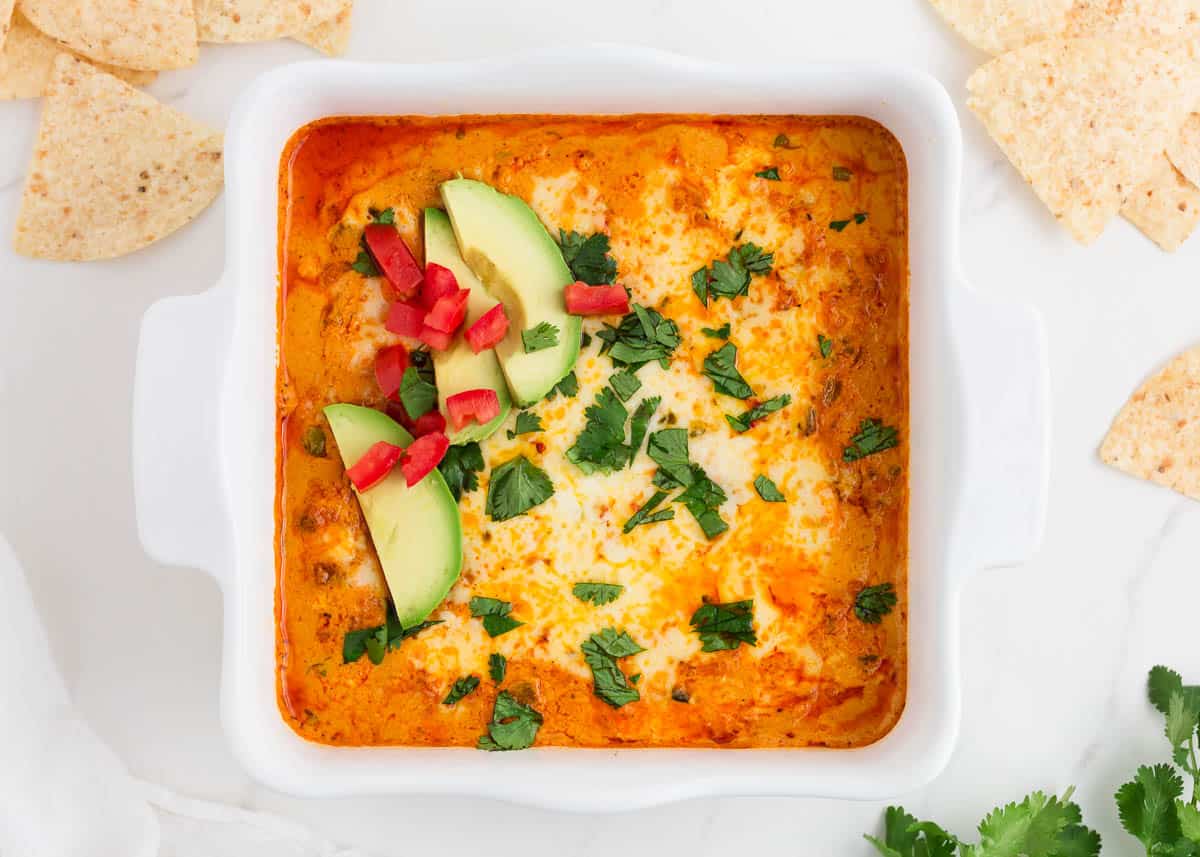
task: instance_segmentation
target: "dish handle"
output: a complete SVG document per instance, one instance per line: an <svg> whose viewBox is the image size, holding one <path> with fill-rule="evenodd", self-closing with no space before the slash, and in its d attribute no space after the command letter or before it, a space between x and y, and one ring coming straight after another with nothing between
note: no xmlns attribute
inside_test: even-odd
<svg viewBox="0 0 1200 857"><path fill-rule="evenodd" d="M220 394L226 366L232 320L232 293L224 280L200 295L167 298L154 303L143 316L138 346L133 399L133 477L138 535L145 551L160 563L205 569L219 581L230 560L223 519L227 512L220 479L219 426Z"/></svg>
<svg viewBox="0 0 1200 857"><path fill-rule="evenodd" d="M1045 328L1034 308L965 288L956 289L955 324L965 380L971 387L966 391L968 516L971 542L968 546L975 567L998 568L1021 564L1032 558L1041 543L1045 522L1048 490L1050 425L1049 382Z"/></svg>

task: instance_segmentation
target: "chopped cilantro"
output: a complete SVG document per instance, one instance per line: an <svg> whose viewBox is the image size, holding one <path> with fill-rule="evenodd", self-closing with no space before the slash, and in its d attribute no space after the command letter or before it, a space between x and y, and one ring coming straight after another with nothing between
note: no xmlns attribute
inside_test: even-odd
<svg viewBox="0 0 1200 857"><path fill-rule="evenodd" d="M497 696L491 721L488 725L486 735L480 737L477 742L477 749L489 751L508 751L525 749L533 745L537 733L544 721L542 715L531 707L520 703L506 691L501 691Z"/></svg>
<svg viewBox="0 0 1200 857"><path fill-rule="evenodd" d="M372 224L394 225L395 221L395 215L394 208L390 207L381 211L377 211L373 209L369 209Z"/></svg>
<svg viewBox="0 0 1200 857"><path fill-rule="evenodd" d="M753 625L753 600L746 600L723 604L706 602L692 614L690 622L693 629L698 633L703 644L702 649L706 652L712 652L736 649L743 643L753 646L757 645L757 640Z"/></svg>
<svg viewBox="0 0 1200 857"><path fill-rule="evenodd" d="M604 342L600 352L609 354L614 363L628 367L634 370L649 362L658 361L665 367L670 357L681 341L676 324L653 309L634 304L633 311L625 316L616 328L606 324L596 335Z"/></svg>
<svg viewBox="0 0 1200 857"><path fill-rule="evenodd" d="M730 300L748 294L752 276L762 276L770 273L774 262L773 254L765 252L752 242L733 247L725 260L716 260L708 267L697 270L692 276L692 287L704 306L708 305L710 297L714 300L723 297Z"/></svg>
<svg viewBox="0 0 1200 857"><path fill-rule="evenodd" d="M655 510L668 496L667 492L659 490L654 493L649 500L640 507L623 525L623 532L627 534L640 525L659 522L673 519L676 513L671 508Z"/></svg>
<svg viewBox="0 0 1200 857"><path fill-rule="evenodd" d="M599 392L594 403L585 409L586 424L572 447L567 450L566 457L586 473L603 472L614 472L625 467L629 459L629 451L625 444L625 424L629 414L613 390L607 387Z"/></svg>
<svg viewBox="0 0 1200 857"><path fill-rule="evenodd" d="M478 487L478 472L484 468L484 462L479 444L476 441L462 445L450 446L438 467L457 503L463 494L473 491Z"/></svg>
<svg viewBox="0 0 1200 857"><path fill-rule="evenodd" d="M629 464L631 464L639 449L646 434L650 420L661 402L661 397L656 396L644 398L635 411L631 420L631 437L629 447Z"/></svg>
<svg viewBox="0 0 1200 857"><path fill-rule="evenodd" d="M851 222L860 225L866 221L868 217L867 213L863 212L858 212L853 215L851 219L831 221L829 225L830 229L839 232L843 231Z"/></svg>
<svg viewBox="0 0 1200 857"><path fill-rule="evenodd" d="M575 279L591 285L611 284L616 281L617 265L609 254L610 244L607 235L599 232L588 236L575 232L566 232L560 229L559 234L559 243L563 256Z"/></svg>
<svg viewBox="0 0 1200 857"><path fill-rule="evenodd" d="M854 612L856 617L867 624L879 624L884 616L888 615L898 602L893 583L890 582L864 588L857 594L854 604Z"/></svg>
<svg viewBox="0 0 1200 857"><path fill-rule="evenodd" d="M716 392L740 399L746 399L753 395L753 390L736 368L737 347L728 342L719 349L709 354L703 362L703 374L713 382Z"/></svg>
<svg viewBox="0 0 1200 857"><path fill-rule="evenodd" d="M847 182L851 180L853 174L851 170L843 166L834 166L832 170L832 176L833 180L841 182Z"/></svg>
<svg viewBox="0 0 1200 857"><path fill-rule="evenodd" d="M823 334L818 334L818 346L819 352L822 358L828 358L833 350L834 344L832 340Z"/></svg>
<svg viewBox="0 0 1200 857"><path fill-rule="evenodd" d="M610 384L622 401L627 401L640 389L642 385L636 374L628 368L614 374L610 379Z"/></svg>
<svg viewBox="0 0 1200 857"><path fill-rule="evenodd" d="M618 584L614 584L595 582L578 582L572 588L573 595L580 600L595 606L604 606L616 600L623 591L624 587Z"/></svg>
<svg viewBox="0 0 1200 857"><path fill-rule="evenodd" d="M688 430L681 428L671 428L653 432L650 436L647 451L648 455L671 480L670 487L688 486L693 483L693 472L689 457L688 438Z"/></svg>
<svg viewBox="0 0 1200 857"><path fill-rule="evenodd" d="M474 675L470 675L465 677L457 679L453 684L442 704L446 706L452 706L475 691L478 687L480 683L480 679Z"/></svg>
<svg viewBox="0 0 1200 857"><path fill-rule="evenodd" d="M302 445L308 455L315 457L322 458L326 457L326 439L325 434L321 427L317 425L310 425L304 432L302 436Z"/></svg>
<svg viewBox="0 0 1200 857"><path fill-rule="evenodd" d="M761 178L772 181L781 181L777 166L769 166L760 171L755 173L755 176Z"/></svg>
<svg viewBox="0 0 1200 857"><path fill-rule="evenodd" d="M783 394L767 400L739 415L724 415L727 421L734 431L741 433L749 430L754 423L790 404L791 398L789 394Z"/></svg>
<svg viewBox="0 0 1200 857"><path fill-rule="evenodd" d="M692 482L675 500L684 504L709 540L728 530L728 524L719 515L719 507L727 500L727 496L722 488L710 479L701 467L692 464Z"/></svg>
<svg viewBox="0 0 1200 857"><path fill-rule="evenodd" d="M505 462L492 470L486 502L486 512L493 521L503 521L520 516L549 499L555 492L549 476L522 455Z"/></svg>
<svg viewBox="0 0 1200 857"><path fill-rule="evenodd" d="M754 486L758 494L764 501L774 503L785 503L786 499L772 480L767 477L759 474L754 481Z"/></svg>
<svg viewBox="0 0 1200 857"><path fill-rule="evenodd" d="M428 412L433 408L437 398L437 391L435 386L422 378L419 370L413 366L409 366L405 370L399 391L399 398L410 418L415 420Z"/></svg>
<svg viewBox="0 0 1200 857"><path fill-rule="evenodd" d="M511 603L497 599L479 596L473 596L468 604L472 617L483 619L483 627L490 637L498 637L526 623L514 619L509 615L513 609Z"/></svg>
<svg viewBox="0 0 1200 857"><path fill-rule="evenodd" d="M898 443L898 431L893 427L887 426L877 419L863 419L860 424L859 431L851 439L850 444L843 450L843 462L854 462L871 455L896 447Z"/></svg>
<svg viewBox="0 0 1200 857"><path fill-rule="evenodd" d="M403 641L418 634L430 627L441 624L441 620L426 621L409 628L404 628L397 617L393 603L388 602L385 622L378 626L346 632L343 643L343 663L351 663L357 661L365 653L373 664L379 665L388 651L399 648Z"/></svg>
<svg viewBox="0 0 1200 857"><path fill-rule="evenodd" d="M532 328L522 331L521 336L525 353L532 353L557 346L559 330L557 326L543 321Z"/></svg>
<svg viewBox="0 0 1200 857"><path fill-rule="evenodd" d="M572 398L577 394L579 389L577 376L573 370L557 383L545 397L546 401L553 400L558 394L562 394L566 398Z"/></svg>
<svg viewBox="0 0 1200 857"><path fill-rule="evenodd" d="M788 135L780 133L774 139L773 146L777 148L783 148L788 149L797 148L791 144Z"/></svg>
<svg viewBox="0 0 1200 857"><path fill-rule="evenodd" d="M618 708L640 699L639 693L617 664L618 660L646 651L625 632L609 628L591 635L581 646L584 658L593 675L593 689L596 696L614 708Z"/></svg>
<svg viewBox="0 0 1200 857"><path fill-rule="evenodd" d="M715 328L701 327L701 333L710 338L721 339L728 339L731 331L731 325L727 322L719 328Z"/></svg>
<svg viewBox="0 0 1200 857"><path fill-rule="evenodd" d="M581 333L581 349L586 348L591 344L592 340L592 336L586 332Z"/></svg>
<svg viewBox="0 0 1200 857"><path fill-rule="evenodd" d="M514 430L507 430L507 436L510 440L520 435L541 431L543 427L539 416L533 413L526 411L522 411L517 414Z"/></svg>
<svg viewBox="0 0 1200 857"><path fill-rule="evenodd" d="M380 276L380 271L368 251L361 248L355 260L351 265L351 269L365 277L376 277Z"/></svg>
<svg viewBox="0 0 1200 857"><path fill-rule="evenodd" d="M497 653L492 653L489 657L489 674L492 680L497 684L502 683L505 679L507 667L507 660L504 655Z"/></svg>

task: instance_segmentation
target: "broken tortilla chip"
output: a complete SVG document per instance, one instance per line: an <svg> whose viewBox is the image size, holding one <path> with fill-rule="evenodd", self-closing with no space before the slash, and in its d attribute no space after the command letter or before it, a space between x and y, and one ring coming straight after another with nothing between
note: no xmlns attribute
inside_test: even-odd
<svg viewBox="0 0 1200 857"><path fill-rule="evenodd" d="M1041 42L1001 56L978 69L968 81L969 105L1042 201L1079 242L1086 244L1096 239L1140 182L1145 179L1190 110L1198 87L1194 65L1177 62L1160 52L1111 40L1089 39L1055 40Z"/></svg>
<svg viewBox="0 0 1200 857"><path fill-rule="evenodd" d="M955 31L974 46L990 54L996 55L1060 34L1066 27L1068 14L1074 0L931 0L932 4Z"/></svg>
<svg viewBox="0 0 1200 857"><path fill-rule="evenodd" d="M37 140L13 240L16 251L30 257L59 260L90 260L121 256L151 244L186 224L213 201L223 185L222 136L81 60L62 53L57 59L47 91Z"/></svg>
<svg viewBox="0 0 1200 857"><path fill-rule="evenodd" d="M63 50L56 41L35 29L19 12L14 15L11 32L0 53L0 100L34 98L42 96L51 77L55 59ZM127 70L112 66L98 65L101 70L114 75L135 86L146 86L158 76L156 72Z"/></svg>
<svg viewBox="0 0 1200 857"><path fill-rule="evenodd" d="M339 56L344 54L348 46L351 34L351 24L352 6L348 6L334 18L316 25L292 37L328 56Z"/></svg>
<svg viewBox="0 0 1200 857"><path fill-rule="evenodd" d="M1172 162L1179 171L1194 184L1200 185L1200 114L1193 113L1187 117L1179 131L1168 146L1167 153Z"/></svg>
<svg viewBox="0 0 1200 857"><path fill-rule="evenodd" d="M333 20L352 5L353 0L308 0L302 3L291 0L194 0L200 40L207 42L246 42L263 41L296 36L322 24Z"/></svg>
<svg viewBox="0 0 1200 857"><path fill-rule="evenodd" d="M1200 346L1185 352L1172 360L1163 370L1142 385L1119 413L1101 447L1100 454L1103 461L1131 475L1163 485L1195 499L1200 499Z"/></svg>
<svg viewBox="0 0 1200 857"><path fill-rule="evenodd" d="M199 55L194 12L191 0L18 0L18 8L34 26L73 51L97 62L138 70L162 70L194 65Z"/></svg>
<svg viewBox="0 0 1200 857"><path fill-rule="evenodd" d="M1135 190L1121 209L1121 214L1164 250L1171 253L1177 250L1191 234L1200 220L1200 189L1180 173L1165 154L1158 158L1153 172Z"/></svg>

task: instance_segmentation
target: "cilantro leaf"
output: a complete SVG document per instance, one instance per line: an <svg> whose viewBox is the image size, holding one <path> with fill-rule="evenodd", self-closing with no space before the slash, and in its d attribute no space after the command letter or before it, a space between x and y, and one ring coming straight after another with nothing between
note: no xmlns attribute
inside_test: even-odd
<svg viewBox="0 0 1200 857"><path fill-rule="evenodd" d="M507 667L507 660L504 655L497 653L492 653L489 657L489 674L492 680L497 684L502 683L505 679Z"/></svg>
<svg viewBox="0 0 1200 857"><path fill-rule="evenodd" d="M1189 755L1192 745L1192 739L1197 729L1197 724L1200 719L1200 709L1196 705L1193 697L1186 694L1181 689L1172 693L1166 715L1165 733L1173 751L1173 757L1180 766L1186 769L1189 767Z"/></svg>
<svg viewBox="0 0 1200 857"><path fill-rule="evenodd" d="M851 170L843 166L834 166L832 170L832 176L833 180L841 182L847 182L851 180L853 174Z"/></svg>
<svg viewBox="0 0 1200 857"><path fill-rule="evenodd" d="M497 696L491 721L488 725L486 735L480 737L477 742L477 749L489 751L508 751L525 749L533 745L538 731L544 722L542 715L530 706L520 703L506 691L501 691Z"/></svg>
<svg viewBox="0 0 1200 857"><path fill-rule="evenodd" d="M1151 767L1143 766L1138 769L1135 779L1121 786L1115 796L1122 825L1131 834L1141 841L1148 850L1157 843L1174 843L1181 835L1181 829L1174 802L1183 794L1183 781L1170 765L1162 764Z"/></svg>
<svg viewBox="0 0 1200 857"><path fill-rule="evenodd" d="M511 618L512 604L508 602L488 597L475 596L470 599L469 606L471 617L482 618L484 628L491 638L498 637L526 623Z"/></svg>
<svg viewBox="0 0 1200 857"><path fill-rule="evenodd" d="M585 661L593 673L593 691L596 696L614 708L618 708L640 699L640 694L619 667L617 660L646 651L625 632L609 628L591 635L581 646Z"/></svg>
<svg viewBox="0 0 1200 857"><path fill-rule="evenodd" d="M623 591L623 585L595 582L578 582L572 588L573 595L580 600L595 606L602 606L611 603L617 599Z"/></svg>
<svg viewBox="0 0 1200 857"><path fill-rule="evenodd" d="M736 297L748 294L752 275L761 276L770 272L774 263L773 254L765 252L752 242L732 247L725 260L716 260L708 267L697 270L692 276L692 288L706 307L711 296L713 300L723 297L730 300Z"/></svg>
<svg viewBox="0 0 1200 857"><path fill-rule="evenodd" d="M304 432L302 436L302 445L308 455L319 458L326 458L326 437L324 432L319 425L310 425Z"/></svg>
<svg viewBox="0 0 1200 857"><path fill-rule="evenodd" d="M591 285L611 284L616 281L617 263L609 254L610 243L607 235L599 232L588 236L572 231L566 232L560 229L559 234L559 243L563 256L575 279Z"/></svg>
<svg viewBox="0 0 1200 857"><path fill-rule="evenodd" d="M953 857L957 851L958 843L957 839L936 825L928 822L922 823L899 806L889 806L885 812L883 840L868 835L864 837L875 846L878 851L888 857Z"/></svg>
<svg viewBox="0 0 1200 857"><path fill-rule="evenodd" d="M554 488L547 474L522 455L505 462L492 470L486 502L486 512L493 521L503 521L520 516L549 499L554 493Z"/></svg>
<svg viewBox="0 0 1200 857"><path fill-rule="evenodd" d="M429 412L433 408L437 398L437 392L434 386L422 378L418 369L412 365L405 369L399 391L399 398L410 418L414 420Z"/></svg>
<svg viewBox="0 0 1200 857"><path fill-rule="evenodd" d="M574 444L567 451L565 456L586 473L603 472L614 472L624 468L629 458L628 449L625 445L625 424L628 417L628 412L613 390L607 387L599 392L594 403L585 409L586 424Z"/></svg>
<svg viewBox="0 0 1200 857"><path fill-rule="evenodd" d="M627 401L641 388L642 384L640 380L635 373L627 368L611 376L609 383L622 401Z"/></svg>
<svg viewBox="0 0 1200 857"><path fill-rule="evenodd" d="M390 207L381 211L377 211L373 209L368 209L372 224L394 225L395 221L395 215L394 208Z"/></svg>
<svg viewBox="0 0 1200 857"><path fill-rule="evenodd" d="M727 322L719 328L715 328L701 327L701 333L710 338L721 339L728 339L730 335L731 329L731 324Z"/></svg>
<svg viewBox="0 0 1200 857"><path fill-rule="evenodd" d="M843 450L843 462L854 462L871 455L896 447L898 443L898 431L893 427L887 426L877 419L863 419L860 424L859 431L851 439L850 444Z"/></svg>
<svg viewBox="0 0 1200 857"><path fill-rule="evenodd" d="M526 411L522 411L517 414L514 430L507 430L507 436L510 440L520 435L541 431L544 429L539 416L533 413Z"/></svg>
<svg viewBox="0 0 1200 857"><path fill-rule="evenodd" d="M879 624L884 616L889 615L898 602L894 585L888 582L863 588L856 596L853 609L857 618L867 624Z"/></svg>
<svg viewBox="0 0 1200 857"><path fill-rule="evenodd" d="M1149 700L1153 706L1165 715L1168 711L1171 698L1176 692L1182 692L1184 688L1182 678L1179 673L1164 666L1156 665L1149 672L1147 689Z"/></svg>
<svg viewBox="0 0 1200 857"><path fill-rule="evenodd" d="M640 525L665 521L674 519L675 513L673 509L654 510L669 496L666 492L656 491L647 502L642 505L623 525L623 532L627 534Z"/></svg>
<svg viewBox="0 0 1200 857"><path fill-rule="evenodd" d="M450 446L438 467L450 491L456 502L460 500L463 493L474 491L478 486L478 472L484 468L484 462L479 444L476 441L458 446Z"/></svg>
<svg viewBox="0 0 1200 857"><path fill-rule="evenodd" d="M1175 803L1182 836L1192 842L1200 844L1200 810L1184 801L1177 799Z"/></svg>
<svg viewBox="0 0 1200 857"><path fill-rule="evenodd" d="M777 148L782 148L789 149L797 147L791 145L788 135L781 133L774 137L773 146Z"/></svg>
<svg viewBox="0 0 1200 857"><path fill-rule="evenodd" d="M631 420L631 437L629 447L629 464L631 465L645 437L652 416L661 402L661 397L655 396L643 399L635 411Z"/></svg>
<svg viewBox="0 0 1200 857"><path fill-rule="evenodd" d="M719 515L719 507L727 501L727 496L722 488L710 479L702 468L693 464L691 468L691 483L675 500L685 505L709 540L728 530L728 524Z"/></svg>
<svg viewBox="0 0 1200 857"><path fill-rule="evenodd" d="M573 370L557 383L545 397L547 401L552 400L560 393L566 398L572 398L577 394L579 389L577 376Z"/></svg>
<svg viewBox="0 0 1200 857"><path fill-rule="evenodd" d="M781 181L777 166L769 166L760 171L755 173L755 176L764 179L774 181Z"/></svg>
<svg viewBox="0 0 1200 857"><path fill-rule="evenodd" d="M442 623L442 620L426 621L409 628L404 628L397 617L393 603L389 601L385 621L382 625L347 632L343 641L343 663L352 663L367 654L372 663L379 665L388 651L399 648L403 641L429 628Z"/></svg>
<svg viewBox="0 0 1200 857"><path fill-rule="evenodd" d="M457 679L453 684L442 704L446 706L452 706L475 691L480 683L480 679L476 676L471 675Z"/></svg>
<svg viewBox="0 0 1200 857"><path fill-rule="evenodd" d="M671 480L671 487L685 487L691 485L694 480L689 454L687 429L679 428L658 430L650 435L647 451L649 456Z"/></svg>
<svg viewBox="0 0 1200 857"><path fill-rule="evenodd" d="M707 602L695 611L690 620L690 625L698 633L703 644L702 651L711 652L736 649L743 643L753 646L757 645L757 639L753 626L753 600L745 600L724 604Z"/></svg>
<svg viewBox="0 0 1200 857"><path fill-rule="evenodd" d="M521 332L524 353L532 353L553 347L558 344L559 327L544 321L531 328Z"/></svg>
<svg viewBox="0 0 1200 857"><path fill-rule="evenodd" d="M608 353L615 364L626 366L635 371L641 366L649 362L660 361L664 366L681 342L677 326L674 321L667 319L656 310L633 304L633 311L626 315L615 328L607 324L596 334L603 342L600 353Z"/></svg>
<svg viewBox="0 0 1200 857"><path fill-rule="evenodd" d="M723 346L710 354L704 359L702 373L713 382L715 390L719 393L740 399L746 399L753 395L753 390L736 367L737 347L728 342Z"/></svg>
<svg viewBox="0 0 1200 857"><path fill-rule="evenodd" d="M753 483L757 493L764 501L774 503L787 503L786 498L779 490L773 481L764 475L758 475L755 479Z"/></svg>
<svg viewBox="0 0 1200 857"><path fill-rule="evenodd" d="M832 354L834 342L823 334L818 334L818 346L819 352L822 358L828 358Z"/></svg>
<svg viewBox="0 0 1200 857"><path fill-rule="evenodd" d="M1055 857L1060 851L1060 837L1067 832L1069 839L1080 826L1081 814L1078 806L1069 800L1070 790L1062 799L1039 792L1032 793L1019 803L1011 803L992 811L979 825L981 840L978 846L967 850L980 856L991 855L1021 854L1033 857Z"/></svg>
<svg viewBox="0 0 1200 857"><path fill-rule="evenodd" d="M856 212L850 218L843 220L837 220L829 222L829 228L834 231L841 232L852 222L859 225L865 223L869 215L865 212Z"/></svg>
<svg viewBox="0 0 1200 857"><path fill-rule="evenodd" d="M782 394L771 399L764 401L740 415L725 415L727 422L738 433L746 432L758 421L790 404L792 397L788 394Z"/></svg>
<svg viewBox="0 0 1200 857"><path fill-rule="evenodd" d="M380 271L368 251L361 248L355 260L351 265L351 269L365 277L377 277L381 275Z"/></svg>

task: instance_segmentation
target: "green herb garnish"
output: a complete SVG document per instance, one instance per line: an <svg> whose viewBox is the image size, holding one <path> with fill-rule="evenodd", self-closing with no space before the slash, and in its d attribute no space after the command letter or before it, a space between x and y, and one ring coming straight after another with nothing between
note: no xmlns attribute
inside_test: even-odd
<svg viewBox="0 0 1200 857"><path fill-rule="evenodd" d="M632 312L626 315L616 328L606 324L596 335L604 342L600 353L608 353L614 363L635 370L646 363L657 361L666 369L671 355L681 342L677 325L672 321L663 317L658 311L635 304Z"/></svg>
<svg viewBox="0 0 1200 857"><path fill-rule="evenodd" d="M560 393L566 398L572 398L577 394L579 389L577 376L573 370L556 384L545 397L546 401L552 400Z"/></svg>
<svg viewBox="0 0 1200 857"><path fill-rule="evenodd" d="M590 636L581 646L584 658L593 674L593 689L596 696L614 708L618 708L640 699L640 694L619 667L617 661L644 651L626 632L608 628Z"/></svg>
<svg viewBox="0 0 1200 857"><path fill-rule="evenodd" d="M791 145L788 135L780 133L775 138L772 145L777 148L783 148L787 149L798 148Z"/></svg>
<svg viewBox="0 0 1200 857"><path fill-rule="evenodd" d="M624 468L630 459L629 450L625 443L625 424L629 413L613 390L606 387L599 392L594 403L585 409L586 424L574 445L567 450L566 457L586 473L603 472L614 472Z"/></svg>
<svg viewBox="0 0 1200 857"><path fill-rule="evenodd" d="M427 621L406 629L402 626L396 614L394 605L389 601L385 622L378 626L346 632L343 643L343 663L357 662L365 653L373 664L379 665L388 651L399 648L403 641L420 633L428 628L442 623L442 620Z"/></svg>
<svg viewBox="0 0 1200 857"><path fill-rule="evenodd" d="M851 180L853 174L851 170L843 166L834 166L832 170L832 176L833 180L841 182L847 182Z"/></svg>
<svg viewBox="0 0 1200 857"><path fill-rule="evenodd" d="M715 390L719 393L743 400L753 396L753 390L736 368L737 347L731 343L727 343L719 349L709 354L704 360L702 373L713 382Z"/></svg>
<svg viewBox="0 0 1200 857"><path fill-rule="evenodd" d="M710 297L714 300L723 297L730 300L748 294L752 276L762 276L770 273L774 262L773 254L765 252L752 242L733 247L726 259L714 261L709 267L697 270L692 276L692 287L704 306L708 305Z"/></svg>
<svg viewBox="0 0 1200 857"><path fill-rule="evenodd" d="M623 591L624 587L618 584L614 584L595 582L579 582L573 586L572 591L573 595L580 600L596 606L604 606L616 600Z"/></svg>
<svg viewBox="0 0 1200 857"><path fill-rule="evenodd" d="M641 446L647 432L650 420L661 402L661 397L655 396L644 398L635 411L631 420L631 435L629 447L629 464L632 464L633 460Z"/></svg>
<svg viewBox="0 0 1200 857"><path fill-rule="evenodd" d="M728 339L731 331L731 325L727 322L719 328L713 328L701 327L701 333L710 338L721 339Z"/></svg>
<svg viewBox="0 0 1200 857"><path fill-rule="evenodd" d="M628 401L642 386L641 382L635 373L627 368L611 376L609 383L622 401Z"/></svg>
<svg viewBox="0 0 1200 857"><path fill-rule="evenodd" d="M471 617L482 618L484 628L491 638L498 637L526 623L511 618L512 604L508 602L488 597L475 596L470 599L469 606Z"/></svg>
<svg viewBox="0 0 1200 857"><path fill-rule="evenodd" d="M463 493L474 491L478 486L478 474L484 467L484 462L479 444L475 442L450 446L438 467L456 502L460 500Z"/></svg>
<svg viewBox="0 0 1200 857"><path fill-rule="evenodd" d="M856 212L851 219L831 221L828 228L838 232L842 231L852 222L860 225L866 221L868 216L866 212Z"/></svg>
<svg viewBox="0 0 1200 857"><path fill-rule="evenodd" d="M682 428L670 428L651 433L647 449L648 455L671 480L667 487L682 487L691 485L695 481L689 456L688 431Z"/></svg>
<svg viewBox="0 0 1200 857"><path fill-rule="evenodd" d="M772 181L779 181L781 180L776 166L769 166L760 171L755 173L755 176L761 178Z"/></svg>
<svg viewBox="0 0 1200 857"><path fill-rule="evenodd" d="M863 588L857 595L854 604L854 613L857 618L867 624L879 624L885 615L889 615L898 602L894 585L889 582Z"/></svg>
<svg viewBox="0 0 1200 857"><path fill-rule="evenodd" d="M502 683L505 679L507 667L507 660L504 655L497 653L492 653L489 657L489 674L492 680L497 684Z"/></svg>
<svg viewBox="0 0 1200 857"><path fill-rule="evenodd" d="M433 408L437 398L437 391L435 386L422 378L418 369L413 366L408 366L405 370L399 391L399 398L410 418L414 420L429 412Z"/></svg>
<svg viewBox="0 0 1200 857"><path fill-rule="evenodd" d="M492 470L486 502L486 512L493 521L503 521L520 516L549 499L554 493L553 485L547 474L522 455L503 463Z"/></svg>
<svg viewBox="0 0 1200 857"><path fill-rule="evenodd" d="M719 508L727 500L727 496L721 487L711 480L699 465L692 465L692 483L675 499L689 510L709 541L729 529L729 525L720 517Z"/></svg>
<svg viewBox="0 0 1200 857"><path fill-rule="evenodd" d="M832 352L834 345L833 340L827 337L823 334L818 334L818 346L819 352L822 358L828 358Z"/></svg>
<svg viewBox="0 0 1200 857"><path fill-rule="evenodd" d="M480 683L480 679L476 676L471 675L457 679L453 684L442 704L446 706L452 706L475 691Z"/></svg>
<svg viewBox="0 0 1200 857"><path fill-rule="evenodd" d="M559 234L559 243L563 256L575 279L591 285L609 284L616 281L617 262L609 256L610 244L608 236L603 233L594 233L588 237L576 232L566 232L560 229Z"/></svg>
<svg viewBox="0 0 1200 857"><path fill-rule="evenodd" d="M859 431L851 438L850 445L843 450L843 462L854 462L871 455L896 447L898 443L898 431L893 427L887 426L877 419L865 419L861 421Z"/></svg>
<svg viewBox="0 0 1200 857"><path fill-rule="evenodd" d="M743 643L753 646L757 645L757 639L753 626L753 600L729 603L704 603L692 616L690 622L693 629L698 633L703 644L702 651L713 652L736 649Z"/></svg>
<svg viewBox="0 0 1200 857"><path fill-rule="evenodd" d="M668 496L666 492L659 490L654 493L649 500L640 507L623 525L623 532L627 534L637 527L642 525L670 520L674 519L675 513L671 508L655 510Z"/></svg>
<svg viewBox="0 0 1200 857"><path fill-rule="evenodd" d="M533 353L553 347L557 345L559 331L558 327L548 322L540 322L535 327L522 331L521 336L525 353Z"/></svg>
<svg viewBox="0 0 1200 857"><path fill-rule="evenodd" d="M507 436L510 440L520 435L541 431L543 427L539 416L531 412L526 411L522 411L517 414L514 430L507 430Z"/></svg>
<svg viewBox="0 0 1200 857"><path fill-rule="evenodd" d="M317 425L311 425L304 432L302 436L302 445L307 454L314 457L321 458L326 457L326 439L324 431Z"/></svg>
<svg viewBox="0 0 1200 857"><path fill-rule="evenodd" d="M380 272L369 252L361 248L355 260L351 265L351 269L365 277L376 277L380 276Z"/></svg>
<svg viewBox="0 0 1200 857"><path fill-rule="evenodd" d="M491 721L488 725L486 735L480 737L477 742L477 749L489 751L508 751L525 749L533 745L538 731L544 722L541 714L531 707L520 703L506 691L501 691L497 696Z"/></svg>
<svg viewBox="0 0 1200 857"><path fill-rule="evenodd" d="M790 404L791 398L789 394L783 394L767 400L739 415L725 415L726 420L733 429L739 433L747 431L758 421Z"/></svg>
<svg viewBox="0 0 1200 857"><path fill-rule="evenodd" d="M763 500L767 502L778 503L786 503L786 499L772 480L767 477L762 475L758 475L753 482L756 491Z"/></svg>

